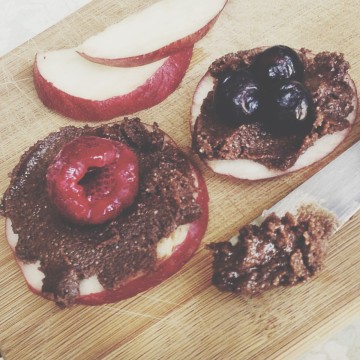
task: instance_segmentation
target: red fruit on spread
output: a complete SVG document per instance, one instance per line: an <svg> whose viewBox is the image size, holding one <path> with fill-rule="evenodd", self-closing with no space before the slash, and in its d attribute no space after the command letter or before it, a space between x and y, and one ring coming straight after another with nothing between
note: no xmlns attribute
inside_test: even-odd
<svg viewBox="0 0 360 360"><path fill-rule="evenodd" d="M61 214L74 223L85 224L98 224L103 223L114 218L124 209L132 204L138 191L138 162L136 154L127 146L123 143L94 136L81 136L64 145L47 170L47 191L52 201Z"/></svg>

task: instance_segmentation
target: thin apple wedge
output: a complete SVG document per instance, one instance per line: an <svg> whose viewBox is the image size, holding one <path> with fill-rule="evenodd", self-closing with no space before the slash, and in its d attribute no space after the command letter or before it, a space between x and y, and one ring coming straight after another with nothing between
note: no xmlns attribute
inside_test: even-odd
<svg viewBox="0 0 360 360"><path fill-rule="evenodd" d="M121 68L102 65L90 62L82 57L73 49L66 49L36 54L34 68L34 83L39 97L46 106L64 115L78 120L93 121L108 120L118 116L130 114L153 106L161 102L177 88L183 78L190 63L192 55L192 48L187 48L179 52L156 62L134 68Z"/></svg>
<svg viewBox="0 0 360 360"><path fill-rule="evenodd" d="M124 19L120 22L108 27L103 31L89 38L76 49L84 57L94 62L115 66L129 67L147 64L171 55L184 48L189 47L206 35L215 22L228 0L162 0Z"/></svg>

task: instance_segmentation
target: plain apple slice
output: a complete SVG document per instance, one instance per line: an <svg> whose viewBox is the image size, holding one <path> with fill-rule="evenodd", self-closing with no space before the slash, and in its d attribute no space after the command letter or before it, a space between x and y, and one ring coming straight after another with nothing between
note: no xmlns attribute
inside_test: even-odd
<svg viewBox="0 0 360 360"><path fill-rule="evenodd" d="M75 119L89 121L108 120L121 115L131 114L153 106L161 102L177 88L183 78L190 63L192 55L192 48L187 48L166 58L150 64L133 68L119 68L102 65L90 62L82 57L73 49L66 49L36 54L34 68L34 83L39 97L46 106L64 115Z"/></svg>
<svg viewBox="0 0 360 360"><path fill-rule="evenodd" d="M234 177L239 179L252 180L257 180L275 177L289 173L311 165L320 160L332 152L337 146L341 144L348 134L356 118L358 103L355 85L352 79L347 75L346 80L353 89L355 94L352 103L354 108L347 118L351 126L342 131L326 135L320 138L300 156L292 167L284 171L270 169L260 163L247 159L226 160L220 159L211 160L203 159L205 164L217 173ZM193 100L191 109L190 124L191 133L193 133L196 120L200 114L203 101L214 87L214 79L208 71L200 81L193 96Z"/></svg>
<svg viewBox="0 0 360 360"><path fill-rule="evenodd" d="M158 263L156 269L152 272L145 274L140 274L124 282L116 290L108 290L103 288L96 276L81 280L80 285L80 296L77 298L76 303L87 305L99 305L119 301L136 295L157 285L181 269L184 264L190 259L198 248L206 230L208 221L208 194L205 182L200 172L193 166L193 175L196 179L197 187L196 202L200 205L202 212L201 217L189 224L181 225L167 238L162 238L157 247ZM19 236L12 231L11 219L6 218L6 238L14 254L16 260L22 272L29 289L36 294L45 297L41 290L44 273L39 270L40 262L30 263L25 263L18 259L15 254L15 249Z"/></svg>
<svg viewBox="0 0 360 360"><path fill-rule="evenodd" d="M77 48L78 52L89 60L107 65L129 67L147 64L168 56L186 47L191 47L207 33L216 21L220 13L226 4L227 0L162 0L126 18L120 22L108 27L103 31L89 38Z"/></svg>

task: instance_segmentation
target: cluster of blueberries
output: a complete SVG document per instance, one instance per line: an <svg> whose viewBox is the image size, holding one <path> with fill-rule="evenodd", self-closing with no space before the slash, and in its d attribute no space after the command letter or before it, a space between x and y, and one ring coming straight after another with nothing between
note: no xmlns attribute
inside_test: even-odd
<svg viewBox="0 0 360 360"><path fill-rule="evenodd" d="M315 119L314 105L310 94L302 82L304 75L304 66L298 54L292 49L286 46L278 45L269 48L257 54L250 65L246 68L242 67L233 71L226 72L219 78L214 93L214 104L221 120L233 127L258 121L264 123L268 129L282 136L309 130Z"/></svg>

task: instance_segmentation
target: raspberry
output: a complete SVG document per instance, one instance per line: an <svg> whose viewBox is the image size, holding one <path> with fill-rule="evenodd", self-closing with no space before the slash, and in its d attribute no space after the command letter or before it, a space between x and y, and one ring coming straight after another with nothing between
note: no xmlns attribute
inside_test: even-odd
<svg viewBox="0 0 360 360"><path fill-rule="evenodd" d="M60 213L72 222L80 224L100 224L115 218L123 210L132 204L138 191L138 162L136 154L126 145L120 142L93 136L79 137L64 145L48 169L46 177L47 181L47 191L51 200Z"/></svg>

